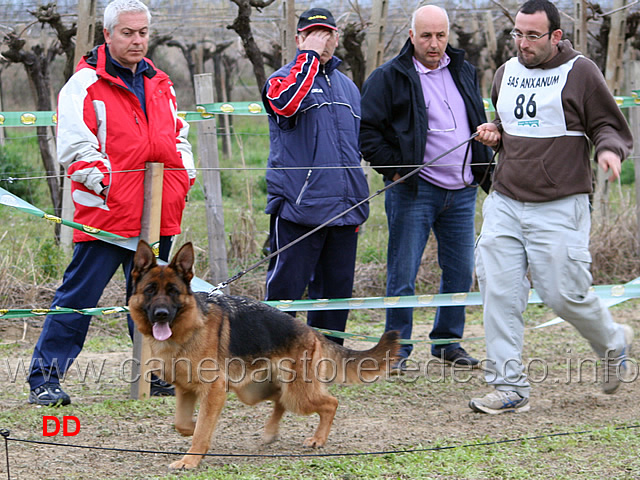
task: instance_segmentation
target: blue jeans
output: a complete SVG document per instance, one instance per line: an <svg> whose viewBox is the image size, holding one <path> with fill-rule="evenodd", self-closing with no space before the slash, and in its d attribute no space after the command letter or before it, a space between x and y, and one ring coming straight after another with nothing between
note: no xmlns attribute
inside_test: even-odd
<svg viewBox="0 0 640 480"><path fill-rule="evenodd" d="M415 295L415 282L423 253L432 229L438 242L438 262L442 272L439 293L469 292L472 282L474 258L475 227L474 222L477 188L469 187L458 190L446 190L420 179L416 188L403 183L398 184L385 192L385 204L389 234L387 257L387 296L406 296ZM431 340L454 338L462 338L465 324L465 306L439 307L436 311L434 324L429 336ZM387 308L385 331L398 330L403 339L411 339L413 316L413 308ZM440 357L442 350L449 351L460 346L458 342L444 345L432 345L431 353ZM413 345L403 345L400 354L407 358L412 351Z"/></svg>

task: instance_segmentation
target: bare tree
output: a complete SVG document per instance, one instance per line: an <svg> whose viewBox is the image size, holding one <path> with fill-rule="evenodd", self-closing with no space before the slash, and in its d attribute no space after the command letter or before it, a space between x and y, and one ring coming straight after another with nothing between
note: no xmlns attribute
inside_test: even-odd
<svg viewBox="0 0 640 480"><path fill-rule="evenodd" d="M632 39L631 44L632 48L640 51L640 36L638 33L640 26L640 12L632 12L626 19L626 29L625 39Z"/></svg>
<svg viewBox="0 0 640 480"><path fill-rule="evenodd" d="M593 3L588 3L588 13L587 20L591 22L600 21L601 23L596 34L589 32L589 36L596 42L590 42L587 54L598 66L604 72L606 67L609 36L611 28L611 17L605 13L603 9L599 4ZM626 23L625 41L631 39L631 47L635 49L640 49L640 39L637 34L638 28L640 24L640 12L631 12L626 16L625 25Z"/></svg>
<svg viewBox="0 0 640 480"><path fill-rule="evenodd" d="M283 62L283 54L282 44L275 42L271 42L271 52L263 52L264 57L267 65L273 70L278 70L282 66Z"/></svg>
<svg viewBox="0 0 640 480"><path fill-rule="evenodd" d="M204 60L212 60L214 68L214 83L216 91L216 98L220 101L231 101L232 97L232 92L234 84L234 76L238 67L238 63L237 59L230 56L225 53L227 49L233 45L234 41L226 41L215 45L215 49L204 49ZM232 117L228 120L232 121Z"/></svg>
<svg viewBox="0 0 640 480"><path fill-rule="evenodd" d="M240 37L246 54L253 67L254 75L256 80L259 93L266 82L266 76L263 55L253 35L251 27L251 15L253 7L258 11L272 4L276 0L232 0L238 7L238 14L232 24L227 26L227 28L235 31Z"/></svg>
<svg viewBox="0 0 640 480"><path fill-rule="evenodd" d="M361 23L349 23L344 26L341 37L341 45L344 52L339 54L351 72L352 80L360 90L365 80L366 72L366 64L363 49L365 41L364 25Z"/></svg>
<svg viewBox="0 0 640 480"><path fill-rule="evenodd" d="M27 49L26 40L22 38L28 27L19 33L13 31L6 34L1 43L7 48L1 52L5 62L18 64L22 64L27 74L36 102L37 111L53 111L53 100L51 94L51 84L50 71L53 60L59 55L66 55L65 74L72 71L75 46L72 40L77 31L75 23L68 27L63 24L61 15L57 11L55 2L38 7L35 11L28 12L36 18L36 23L50 26L56 33L56 40L49 45L36 44ZM62 201L60 175L64 174L63 169L57 164L52 140L54 131L49 127L37 127L37 136L42 159L47 176L47 182L54 211L58 216L61 211ZM55 238L59 238L59 225L57 225Z"/></svg>
<svg viewBox="0 0 640 480"><path fill-rule="evenodd" d="M148 47L146 55L149 59L153 60L153 57L158 47L170 44L173 40L173 34L157 34L151 36L148 43ZM193 61L190 61L191 55L191 50L196 47L192 45L185 45L175 41L174 46L181 48L189 67L192 76L195 71L195 66L192 70Z"/></svg>

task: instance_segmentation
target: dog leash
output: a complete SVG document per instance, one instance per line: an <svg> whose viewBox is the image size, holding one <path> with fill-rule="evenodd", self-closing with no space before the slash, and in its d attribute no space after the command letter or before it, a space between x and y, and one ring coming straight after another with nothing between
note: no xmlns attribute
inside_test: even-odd
<svg viewBox="0 0 640 480"><path fill-rule="evenodd" d="M397 184L405 180L466 144L479 135L476 131L467 139L439 155L433 159L417 167L408 173L394 181L386 185L365 199L357 203L301 236L295 240L268 255L249 267L237 273L225 281L220 283L214 287L208 292L208 296L220 294L222 289L226 288L229 284L237 280L243 276L284 251L320 230L353 210L366 203Z"/></svg>

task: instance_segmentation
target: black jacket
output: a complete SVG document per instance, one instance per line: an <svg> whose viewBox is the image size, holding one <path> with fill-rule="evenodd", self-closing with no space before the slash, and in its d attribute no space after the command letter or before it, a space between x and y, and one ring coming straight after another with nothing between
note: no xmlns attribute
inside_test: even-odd
<svg viewBox="0 0 640 480"><path fill-rule="evenodd" d="M362 87L362 118L360 132L360 148L364 158L381 174L390 179L397 173L404 176L423 162L425 153L427 129L427 114L420 80L412 60L414 48L409 38L399 55L376 69L368 78ZM448 67L464 101L471 131L475 132L478 125L486 122L485 107L480 93L476 70L464 57L464 51L447 45L446 53L452 59ZM475 179L485 191L489 190L491 181L490 174L485 175L493 152L487 147L472 139L472 172ZM405 180L411 184L415 184L419 178L416 174ZM396 165L398 167L378 168L378 166Z"/></svg>

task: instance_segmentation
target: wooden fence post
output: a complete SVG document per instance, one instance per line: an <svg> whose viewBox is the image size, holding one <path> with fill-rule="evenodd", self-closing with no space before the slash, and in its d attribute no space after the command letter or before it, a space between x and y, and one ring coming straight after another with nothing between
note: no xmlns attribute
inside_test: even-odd
<svg viewBox="0 0 640 480"><path fill-rule="evenodd" d="M222 196L219 167L219 157L215 116L211 115L209 120L198 122L198 148L200 164L203 168L203 176L208 235L208 247L210 270L208 277L209 281L215 285L228 279L227 254L226 250L224 220ZM196 96L196 104L206 104L214 102L213 76L210 72L194 76Z"/></svg>
<svg viewBox="0 0 640 480"><path fill-rule="evenodd" d="M626 10L622 9L626 4L626 0L614 0L614 8L615 12L610 15L611 23L608 40L607 57L605 74L605 78L612 94L619 95L624 80L623 59L625 42L626 16Z"/></svg>
<svg viewBox="0 0 640 480"><path fill-rule="evenodd" d="M160 240L160 229L164 164L147 162L146 165L144 185L144 204L141 225L141 233L140 238L145 240L152 245ZM133 343L133 357L136 361L132 363L131 399L141 399L148 398L150 393L150 382L146 381L149 374L149 361L151 354L148 342L142 334L135 327Z"/></svg>
<svg viewBox="0 0 640 480"><path fill-rule="evenodd" d="M487 47L487 69L480 73L480 81L482 96L490 98L493 79L493 75L496 69L494 57L497 51L497 39L494 20L491 11L486 11L484 14L484 31Z"/></svg>
<svg viewBox="0 0 640 480"><path fill-rule="evenodd" d="M371 10L371 23L366 39L367 43L366 64L366 68L365 79L379 66L383 63L384 49L384 37L388 13L388 0L373 0Z"/></svg>
<svg viewBox="0 0 640 480"><path fill-rule="evenodd" d="M281 31L282 59L282 64L284 65L295 59L296 47L295 37L297 33L297 24L295 0L283 0L282 4L283 20Z"/></svg>
<svg viewBox="0 0 640 480"><path fill-rule="evenodd" d="M2 70L0 70L0 112L4 110L3 103L3 98L2 75ZM5 144L5 133L4 128L0 128L0 147L3 147Z"/></svg>
<svg viewBox="0 0 640 480"><path fill-rule="evenodd" d="M634 164L636 201L636 217L637 221L636 232L636 236L637 254L640 255L640 105L629 108L629 123L634 140L634 146L632 156ZM631 90L637 92L640 99L640 59L629 62L626 69L627 75L627 87Z"/></svg>
<svg viewBox="0 0 640 480"><path fill-rule="evenodd" d="M605 77L609 89L613 95L619 95L622 86L623 78L622 62L624 50L625 18L626 13L623 9L611 14L611 28L609 33ZM596 168L596 187L594 197L594 223L602 222L606 222L608 218L608 205L609 207L606 179L608 175L603 173L600 168ZM626 5L626 0L614 0L614 11Z"/></svg>
<svg viewBox="0 0 640 480"><path fill-rule="evenodd" d="M636 203L636 207L635 205L637 222L636 231L636 236L637 254L640 255L640 106L635 107L631 107L629 114L629 122L634 138L634 146L632 156L634 164ZM640 62L635 61L636 66L635 70L640 74Z"/></svg>
<svg viewBox="0 0 640 480"><path fill-rule="evenodd" d="M588 56L588 42L587 9L587 4L586 0L574 0L574 48L586 56Z"/></svg>

